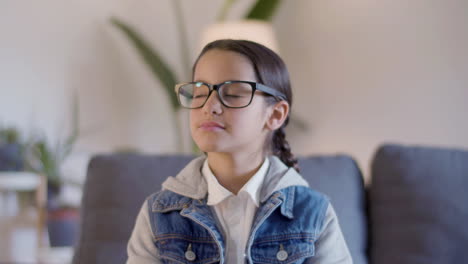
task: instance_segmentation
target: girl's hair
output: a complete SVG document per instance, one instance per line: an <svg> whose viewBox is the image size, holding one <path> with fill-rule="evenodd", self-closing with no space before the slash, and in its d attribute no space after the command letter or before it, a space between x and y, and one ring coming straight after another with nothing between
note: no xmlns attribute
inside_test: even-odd
<svg viewBox="0 0 468 264"><path fill-rule="evenodd" d="M192 72L192 79L194 74L196 66L200 58L208 51L215 49L235 52L244 56L249 59L254 69L256 77L258 82L277 90L286 95L286 100L291 108L292 104L292 94L288 70L282 59L274 52L268 48L258 43L246 40L220 39L207 44L203 49L193 65ZM265 150L280 158L288 167L293 167L299 172L298 161L292 153L289 144L286 139L285 128L289 122L289 114L283 125L268 136L265 146ZM269 95L266 100L268 104L275 104L280 99Z"/></svg>

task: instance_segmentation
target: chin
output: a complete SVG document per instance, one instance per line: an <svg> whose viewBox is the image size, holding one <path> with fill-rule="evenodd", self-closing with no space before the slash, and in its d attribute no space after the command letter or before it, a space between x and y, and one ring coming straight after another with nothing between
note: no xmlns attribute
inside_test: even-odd
<svg viewBox="0 0 468 264"><path fill-rule="evenodd" d="M195 139L195 142L199 149L204 152L208 153L209 152L229 152L229 147L225 144L222 143L224 142L219 141L214 138L208 138L205 137L201 138Z"/></svg>
<svg viewBox="0 0 468 264"><path fill-rule="evenodd" d="M221 141L216 134L212 135L209 134L205 132L201 133L191 134L194 141L200 150L204 152L217 152L221 150L222 146Z"/></svg>
<svg viewBox="0 0 468 264"><path fill-rule="evenodd" d="M211 143L202 144L198 144L197 142L197 145L201 151L206 152L220 152L223 150L216 144Z"/></svg>

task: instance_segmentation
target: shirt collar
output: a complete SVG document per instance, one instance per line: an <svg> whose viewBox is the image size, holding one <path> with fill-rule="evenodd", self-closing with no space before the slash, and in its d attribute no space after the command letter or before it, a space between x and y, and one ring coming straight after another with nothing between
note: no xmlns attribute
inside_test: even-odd
<svg viewBox="0 0 468 264"><path fill-rule="evenodd" d="M208 189L208 198L207 205L215 205L221 202L225 199L234 194L225 188L220 184L215 176L209 167L208 163L208 159L206 159L203 164L202 173L206 180ZM261 187L270 163L268 158L265 158L264 162L258 170L241 189L238 193L244 192L249 195L254 204L258 207L260 202Z"/></svg>

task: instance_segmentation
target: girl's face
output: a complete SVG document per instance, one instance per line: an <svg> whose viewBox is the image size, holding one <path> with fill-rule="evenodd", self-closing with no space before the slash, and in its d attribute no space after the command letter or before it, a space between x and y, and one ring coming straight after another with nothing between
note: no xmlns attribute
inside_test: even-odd
<svg viewBox="0 0 468 264"><path fill-rule="evenodd" d="M256 92L250 105L244 108L226 108L219 100L217 92L212 92L208 100L202 108L190 110L190 124L192 137L200 149L204 152L221 152L228 153L243 152L254 153L262 150L265 139L269 130L265 126L270 112L262 95L258 92ZM211 84L218 84L226 81L235 80L251 81L257 82L253 67L248 59L242 55L235 52L214 49L207 52L199 59L194 72L194 81L199 81Z"/></svg>

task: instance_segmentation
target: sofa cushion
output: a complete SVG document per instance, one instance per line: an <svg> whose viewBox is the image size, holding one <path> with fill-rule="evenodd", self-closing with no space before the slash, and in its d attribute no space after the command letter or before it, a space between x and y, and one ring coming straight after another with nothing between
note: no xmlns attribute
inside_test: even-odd
<svg viewBox="0 0 468 264"><path fill-rule="evenodd" d="M341 228L351 254L354 264L363 264L367 263L367 220L366 201L364 185L362 175L356 163L351 157L344 155L338 155L334 156L316 156L300 158L299 161L301 175L309 182L310 187L325 194L329 197L338 217Z"/></svg>
<svg viewBox="0 0 468 264"><path fill-rule="evenodd" d="M468 221L468 151L425 147L392 145L388 144L380 147L376 153L372 165L372 185L370 193L371 249L371 263L384 264L397 263L401 264L430 263L460 263L468 260L468 230L465 226Z"/></svg>
<svg viewBox="0 0 468 264"><path fill-rule="evenodd" d="M126 252L126 246L134 225L137 214L145 198L154 192L159 190L162 182L169 176L174 176L194 157L190 156L180 156L121 154L95 156L89 164L83 197L82 208L81 235L76 250L73 263L124 263L127 257ZM327 157L309 157L300 159L301 174L306 178L312 188L322 192L329 196L337 214L346 240L355 264L365 264L366 228L362 177L354 161L346 156L331 156Z"/></svg>
<svg viewBox="0 0 468 264"><path fill-rule="evenodd" d="M81 219L81 234L75 252L73 263L77 264L88 263L125 263L127 257L126 246L134 226L137 214L146 197L159 190L162 183L167 177L176 175L193 157L189 156L157 156L133 154L113 154L111 155L101 155L93 157L89 164L83 195Z"/></svg>

